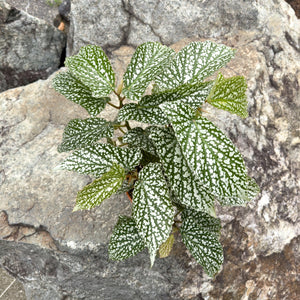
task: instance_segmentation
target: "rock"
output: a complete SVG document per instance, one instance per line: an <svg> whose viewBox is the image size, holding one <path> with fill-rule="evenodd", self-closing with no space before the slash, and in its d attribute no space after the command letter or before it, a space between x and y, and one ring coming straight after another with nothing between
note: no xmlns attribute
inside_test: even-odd
<svg viewBox="0 0 300 300"><path fill-rule="evenodd" d="M70 18L70 14L71 6L71 1L69 0L65 0L60 4L59 9L59 13L65 20L69 22Z"/></svg>
<svg viewBox="0 0 300 300"><path fill-rule="evenodd" d="M46 21L47 23L52 25L54 20L58 13L58 9L56 5L50 5L50 1L52 0L25 0L27 1L21 0L5 0L7 3L18 10L22 10L30 15L42 20Z"/></svg>
<svg viewBox="0 0 300 300"><path fill-rule="evenodd" d="M0 38L0 92L5 90L30 83L39 79L45 79L59 67L62 53L65 46L65 37L63 33L51 25L11 6L2 0L0 0L0 29L1 33Z"/></svg>
<svg viewBox="0 0 300 300"><path fill-rule="evenodd" d="M213 14L207 15L200 20L205 31L206 23L216 24L207 34L209 38L237 49L237 55L222 72L225 76L244 75L248 81L249 117L244 120L224 112L206 107L208 117L221 126L241 151L245 159L250 175L255 178L262 191L258 198L245 207L231 208L217 207L217 213L221 219L223 227L221 241L224 247L225 260L221 272L213 279L208 278L186 250L178 237L170 257L156 260L153 268L149 270L149 259L146 251L123 262L108 261L107 245L113 227L119 214L130 214L130 204L126 197L120 196L104 201L102 205L89 211L71 213L77 191L91 181L90 177L52 169L67 155L57 153L56 148L60 142L64 125L72 118L85 116L83 110L57 94L50 86L51 78L0 94L1 111L0 120L1 135L0 146L0 210L4 211L0 223L0 265L24 283L27 297L33 299L225 299L296 299L298 294L297 265L299 261L299 220L298 201L300 149L299 128L299 70L300 63L299 40L300 24L291 8L283 1L255 2L250 10L249 2L228 1ZM110 40L106 45L118 74L123 73L133 52L133 46L114 44ZM160 1L156 9L168 3L161 15L173 12L176 2ZM138 3L129 7L129 1L124 2L124 7L115 5L116 21L118 25L119 8L140 10ZM177 50L190 41L188 32L183 40L171 46ZM145 9L143 20L148 23L153 22L149 2L149 14ZM195 3L209 10L213 9L204 0ZM227 31L229 15L232 10L232 32ZM113 118L112 110L106 110L102 115L107 118ZM108 26L108 14L101 18L95 17ZM170 36L175 28L170 18L169 26ZM75 10L78 12L80 1L74 0ZM178 16L184 20L185 13L178 9ZM191 16L205 13L195 9ZM79 36L75 44L77 48L82 42ZM113 25L112 32L117 33L117 25ZM129 37L137 33L129 31ZM95 5L94 15L98 12ZM221 13L224 17L221 23Z"/></svg>

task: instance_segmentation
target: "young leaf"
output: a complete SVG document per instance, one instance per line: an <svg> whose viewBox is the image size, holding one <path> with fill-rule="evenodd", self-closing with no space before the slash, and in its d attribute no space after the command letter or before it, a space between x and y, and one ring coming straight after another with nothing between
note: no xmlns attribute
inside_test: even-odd
<svg viewBox="0 0 300 300"><path fill-rule="evenodd" d="M171 122L175 131L176 136L180 144L184 154L188 162L192 169L204 185L209 190L215 195L220 197L241 198L246 202L249 200L247 196L247 176L244 162L240 153L222 131L204 117L196 117L193 109L185 105L173 102L175 103L165 103L160 106L166 114L168 118Z"/></svg>
<svg viewBox="0 0 300 300"><path fill-rule="evenodd" d="M115 75L108 59L101 47L93 45L87 45L89 46L82 47L77 55L73 56L67 58L65 63L68 68L73 75L79 79L82 83L90 88L94 97L101 97L106 96L112 92L114 88L115 84Z"/></svg>
<svg viewBox="0 0 300 300"><path fill-rule="evenodd" d="M159 248L159 257L162 258L168 257L172 249L174 242L174 234L171 234L165 242L161 244L161 246Z"/></svg>
<svg viewBox="0 0 300 300"><path fill-rule="evenodd" d="M137 48L125 73L123 78L124 86L122 93L129 99L134 100L140 100L145 91L149 84L155 77L160 70L160 68L168 62L170 57L174 52L173 50L167 47L155 42L148 42L141 45Z"/></svg>
<svg viewBox="0 0 300 300"><path fill-rule="evenodd" d="M156 155L156 151L155 146L152 141L149 137L149 127L144 130L140 127L137 127L130 130L125 134L123 138L123 142L128 143L129 143L131 147L138 148L142 149L154 155Z"/></svg>
<svg viewBox="0 0 300 300"><path fill-rule="evenodd" d="M110 98L106 97L96 98L92 96L92 91L74 76L68 71L66 72L62 72L56 75L52 81L52 85L55 90L64 96L69 100L75 103L80 105L87 110L87 111L91 116L95 116L99 114L105 107Z"/></svg>
<svg viewBox="0 0 300 300"><path fill-rule="evenodd" d="M185 220L191 219L193 223L197 224L201 230L207 231L213 234L218 238L220 237L221 224L219 219L215 218L208 214L203 212L196 211L189 209L184 209L181 215L182 219Z"/></svg>
<svg viewBox="0 0 300 300"><path fill-rule="evenodd" d="M212 277L218 272L223 262L223 250L221 245L217 238L215 233L204 229L201 226L194 218L186 215L180 228L180 231L182 239L187 248L191 253L196 260L203 268L208 275Z"/></svg>
<svg viewBox="0 0 300 300"><path fill-rule="evenodd" d="M225 110L238 115L243 118L245 118L248 116L247 107L247 97L245 93L246 92L247 86L245 78L241 76L237 76L225 79L222 74L219 74L218 78L217 78L213 87L206 101L217 108Z"/></svg>
<svg viewBox="0 0 300 300"><path fill-rule="evenodd" d="M115 193L122 184L122 183L125 178L125 172L124 168L113 162L111 169L100 178L94 181L90 184L85 187L80 191L78 192L76 201L76 205L72 211L76 211L82 209L89 209L99 205L103 202L102 201L108 198Z"/></svg>
<svg viewBox="0 0 300 300"><path fill-rule="evenodd" d="M93 144L101 138L106 137L112 137L114 131L113 127L110 122L100 118L90 118L85 120L78 119L74 119L69 122L64 131L62 144L58 148L59 152L69 151L80 147L86 145Z"/></svg>
<svg viewBox="0 0 300 300"><path fill-rule="evenodd" d="M169 194L168 188L161 170L160 164L150 163L142 169L142 170L139 174L139 179L135 186L133 194L133 216L136 222L136 225L140 234L143 238L145 243L149 250L151 265L153 265L158 247L168 238L172 228L173 218L174 213Z"/></svg>
<svg viewBox="0 0 300 300"><path fill-rule="evenodd" d="M214 206L214 198L203 185L199 179L195 176L183 154L183 152L174 134L170 129L166 128L152 127L150 137L154 142L156 146L158 154L163 164L164 170L172 189L175 193L179 202L184 205L192 208L196 210L205 211L209 213Z"/></svg>
<svg viewBox="0 0 300 300"><path fill-rule="evenodd" d="M119 216L118 222L115 227L109 243L109 258L113 260L123 260L135 255L144 249L145 245L141 237L138 232L134 219L126 216Z"/></svg>
<svg viewBox="0 0 300 300"><path fill-rule="evenodd" d="M176 54L171 63L164 68L161 73L159 73L155 80L161 91L175 88L185 83L190 83L199 82L211 75L216 71L226 65L231 59L236 51L224 45L220 45L209 41L204 42L193 42L189 44Z"/></svg>
<svg viewBox="0 0 300 300"><path fill-rule="evenodd" d="M126 172L131 170L138 165L142 157L141 151L139 149L121 148L116 147L109 144L105 144L97 143L81 149L76 150L64 161L58 166L58 168L67 170L71 171L75 171L82 174L92 174L98 177L107 172L112 166L114 161L115 162L124 168Z"/></svg>

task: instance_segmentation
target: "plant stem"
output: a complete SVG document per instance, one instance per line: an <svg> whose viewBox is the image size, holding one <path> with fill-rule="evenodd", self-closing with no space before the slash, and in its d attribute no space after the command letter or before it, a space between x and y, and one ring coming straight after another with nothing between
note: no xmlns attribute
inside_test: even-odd
<svg viewBox="0 0 300 300"><path fill-rule="evenodd" d="M120 109L121 107L115 105L110 102L108 102L109 105L117 109Z"/></svg>

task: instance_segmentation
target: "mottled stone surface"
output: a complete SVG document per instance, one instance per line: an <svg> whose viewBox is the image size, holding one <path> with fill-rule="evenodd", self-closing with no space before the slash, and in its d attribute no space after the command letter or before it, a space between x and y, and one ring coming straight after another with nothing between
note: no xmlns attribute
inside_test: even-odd
<svg viewBox="0 0 300 300"><path fill-rule="evenodd" d="M244 75L248 82L249 118L242 120L228 113L206 107L208 117L220 126L234 142L243 154L250 174L255 178L262 191L258 198L246 207L234 208L216 207L223 226L221 241L224 247L225 260L221 272L213 279L209 279L186 250L178 237L170 258L156 261L153 268L149 270L149 259L146 251L124 262L112 262L108 260L107 243L118 214L130 214L130 204L126 197L115 197L104 202L102 206L89 211L72 213L76 192L87 183L91 181L90 177L53 169L66 155L57 153L56 148L60 141L64 125L72 118L84 116L83 110L58 95L50 86L51 79L4 92L0 96L1 113L0 118L0 210L6 211L0 215L0 265L24 282L28 299L153 299L296 299L299 294L299 225L300 140L299 136L300 24L291 8L283 1L254 1L251 9L247 10L249 3L238 1L227 1L224 5L224 25L221 21L220 6L216 15L208 15L201 21L204 29L206 22L217 25L206 36L198 35L195 39L206 37L238 49L236 56L222 72L225 76ZM116 34L115 44L106 40L107 31L97 32L107 44L114 67L118 73L123 73L134 49L128 44L121 46ZM142 10L140 2L129 8L129 1L123 1L123 6L116 6L113 11L118 19L118 8ZM241 18L240 23L232 16L231 32L225 28L228 17L225 12L233 11ZM79 34L73 36L76 47L91 40L82 40ZM172 46L178 50L192 39L185 39ZM149 16L151 9L144 11L143 20L155 23ZM102 114L107 118L113 118L112 111L107 110ZM194 8L190 16L203 13ZM197 1L197 5L208 5L208 1ZM79 1L74 0L75 11L79 9ZM81 16L88 22L90 14ZM170 35L174 26L170 18ZM173 1L168 11L178 2ZM178 19L183 18L178 9ZM156 2L148 2L149 7ZM27 243L14 243L20 240ZM130 31L133 36L137 31Z"/></svg>
<svg viewBox="0 0 300 300"><path fill-rule="evenodd" d="M0 0L0 91L2 91L33 82L39 79L45 79L59 68L62 52L65 46L65 35L53 26L45 22L11 6L4 1Z"/></svg>

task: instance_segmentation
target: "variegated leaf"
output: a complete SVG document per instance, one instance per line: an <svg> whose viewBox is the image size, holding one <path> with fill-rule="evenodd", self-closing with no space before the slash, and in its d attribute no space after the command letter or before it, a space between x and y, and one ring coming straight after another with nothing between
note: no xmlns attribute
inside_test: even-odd
<svg viewBox="0 0 300 300"><path fill-rule="evenodd" d="M204 42L193 42L189 44L176 54L170 64L165 67L161 73L156 77L155 81L158 85L161 91L175 88L185 83L190 83L199 82L211 75L216 71L226 65L231 59L236 51L224 45L220 45L210 41L206 41Z"/></svg>
<svg viewBox="0 0 300 300"><path fill-rule="evenodd" d="M240 153L222 131L204 117L196 117L193 109L183 104L172 102L174 103L163 103L161 107L172 124L178 141L189 164L194 172L199 178L206 188L211 191L214 195L222 198L226 197L243 199L246 203L249 199L246 191L248 187L246 170L244 162Z"/></svg>
<svg viewBox="0 0 300 300"><path fill-rule="evenodd" d="M159 248L159 257L162 258L168 257L171 251L175 240L174 235L175 234L170 234L170 235L166 241L162 243L160 247Z"/></svg>
<svg viewBox="0 0 300 300"><path fill-rule="evenodd" d="M214 198L203 185L199 179L195 176L183 154L183 152L173 132L168 128L152 127L150 137L154 142L156 146L158 154L163 164L164 170L172 189L175 193L179 202L184 205L193 209L203 211L210 213L214 206Z"/></svg>
<svg viewBox="0 0 300 300"><path fill-rule="evenodd" d="M144 130L140 127L137 127L130 130L125 134L123 138L123 142L128 143L129 143L131 147L138 148L142 149L154 155L156 155L156 151L155 146L149 137L149 127Z"/></svg>
<svg viewBox="0 0 300 300"><path fill-rule="evenodd" d="M247 97L245 93L247 88L247 86L245 78L241 76L237 76L225 79L222 74L219 74L218 78L217 78L213 87L206 101L217 108L225 110L238 115L243 118L245 118L248 116L247 107L248 103L247 102Z"/></svg>
<svg viewBox="0 0 300 300"><path fill-rule="evenodd" d="M88 86L91 91L94 97L101 97L106 96L112 92L115 86L115 75L108 59L101 47L93 45L87 45L89 46L82 47L77 55L73 56L67 58L65 64L73 75L79 79L84 85Z"/></svg>
<svg viewBox="0 0 300 300"><path fill-rule="evenodd" d="M105 107L110 98L106 97L96 98L92 96L92 91L79 80L68 71L66 72L62 72L56 75L52 81L52 85L55 90L64 96L69 100L75 103L80 105L87 110L87 111L91 116L95 116L99 114Z"/></svg>
<svg viewBox="0 0 300 300"><path fill-rule="evenodd" d="M161 170L160 164L150 163L142 169L142 170L139 174L139 179L135 186L133 194L133 216L136 222L136 225L140 234L143 238L145 243L149 250L151 265L153 265L158 247L168 238L172 228L174 211L171 202L168 188Z"/></svg>
<svg viewBox="0 0 300 300"><path fill-rule="evenodd" d="M121 166L127 171L131 170L138 165L142 157L141 151L139 149L121 148L116 147L109 144L105 144L97 143L85 148L80 149L76 150L64 161L58 166L58 168L67 170L71 171L75 171L82 174L92 174L98 177L107 172L115 162Z"/></svg>
<svg viewBox="0 0 300 300"><path fill-rule="evenodd" d="M218 199L218 200L221 205L228 206L245 206L247 203L247 201L245 201L245 197L241 198L242 197L228 197L222 196L224 197L219 196ZM246 195L246 200L247 198L249 202L250 201L254 199L260 191L259 187L258 186L253 178L247 177L247 190L245 191Z"/></svg>
<svg viewBox="0 0 300 300"><path fill-rule="evenodd" d="M130 103L123 106L120 110L118 116L118 121L120 122L122 121L133 120L144 123L148 124L159 125L167 124L168 122L167 118L166 118L161 110L158 106L153 106L146 104L148 103L143 103L143 102L144 97L140 102L136 104L134 103Z"/></svg>
<svg viewBox="0 0 300 300"><path fill-rule="evenodd" d="M188 249L196 260L203 268L208 275L212 277L218 272L223 262L223 250L221 245L217 238L215 233L204 229L201 226L193 217L187 215L184 216L182 225L180 229L182 240Z"/></svg>
<svg viewBox="0 0 300 300"><path fill-rule="evenodd" d="M195 211L191 209L184 209L181 215L181 216L183 220L192 219L193 222L198 225L201 230L207 231L213 234L218 238L220 237L221 224L219 219L215 218L208 214L203 212Z"/></svg>
<svg viewBox="0 0 300 300"><path fill-rule="evenodd" d="M106 137L112 137L114 130L112 124L101 118L90 118L82 120L80 119L75 119L71 120L65 128L63 135L63 140L61 145L59 145L58 150L60 152L69 151L81 147L85 145L93 144L101 138Z"/></svg>
<svg viewBox="0 0 300 300"><path fill-rule="evenodd" d="M119 216L118 222L115 227L109 243L109 258L113 260L123 260L135 255L144 249L145 245L142 238L139 234L134 219L126 216Z"/></svg>
<svg viewBox="0 0 300 300"><path fill-rule="evenodd" d="M122 183L125 178L125 172L124 168L113 162L111 169L100 178L94 181L90 184L85 187L80 191L78 192L76 201L76 205L73 211L76 211L82 209L90 209L101 204L104 200L108 198L114 194L122 184Z"/></svg>
<svg viewBox="0 0 300 300"><path fill-rule="evenodd" d="M132 57L130 64L128 66L123 78L124 87L122 92L128 99L135 100L140 100L145 91L149 84L155 77L160 70L161 67L168 62L170 57L174 52L173 50L156 42L148 42L139 46Z"/></svg>

